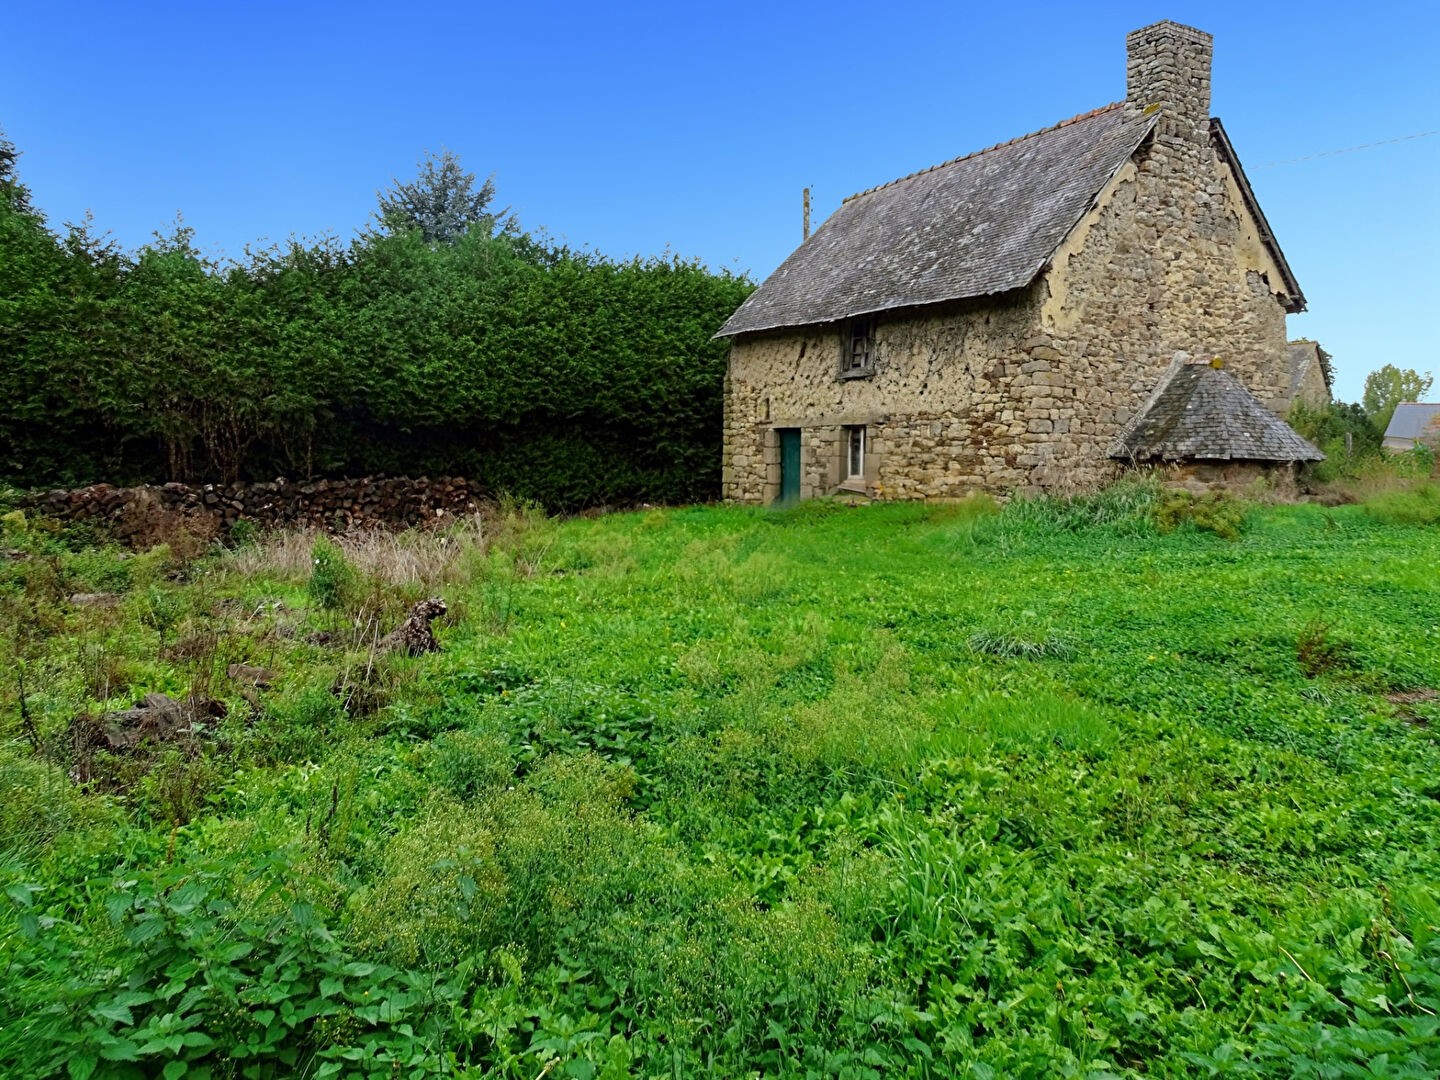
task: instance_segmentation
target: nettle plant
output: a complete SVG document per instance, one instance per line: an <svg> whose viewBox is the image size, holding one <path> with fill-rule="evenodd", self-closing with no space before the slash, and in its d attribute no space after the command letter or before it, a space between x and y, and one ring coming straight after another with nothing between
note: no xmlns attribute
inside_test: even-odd
<svg viewBox="0 0 1440 1080"><path fill-rule="evenodd" d="M227 870L185 871L173 867L150 875L87 883L87 889L102 893L106 920L104 933L70 921L45 901L50 890L27 882L7 887L13 931L0 998L0 1011L18 1019L0 1032L0 1057L26 1075L72 1077L177 1077L369 1074L416 1067L440 1068L443 1055L441 1033L455 993L440 977L357 961L330 930L328 913L299 897L289 859L278 855L263 866L251 865L240 890ZM232 896L252 892L242 907Z"/></svg>

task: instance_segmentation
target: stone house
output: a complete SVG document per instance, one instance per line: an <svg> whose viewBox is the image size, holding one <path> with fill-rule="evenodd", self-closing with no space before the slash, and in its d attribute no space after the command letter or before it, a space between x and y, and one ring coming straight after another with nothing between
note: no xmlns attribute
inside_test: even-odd
<svg viewBox="0 0 1440 1080"><path fill-rule="evenodd" d="M1267 223L1222 125L1209 115L1212 37L1167 20L1127 35L1127 98L1017 139L853 195L742 304L716 335L732 339L725 394L723 495L731 500L763 502L844 492L884 499L955 498L971 492L1064 489L1104 482L1134 457L1124 440L1192 355L1202 364L1221 363L1234 386L1226 401L1250 396L1276 426L1293 395L1284 318L1305 308L1303 295ZM1231 456L1266 447L1294 455L1300 448L1273 432L1233 447L1208 439L1207 452Z"/></svg>

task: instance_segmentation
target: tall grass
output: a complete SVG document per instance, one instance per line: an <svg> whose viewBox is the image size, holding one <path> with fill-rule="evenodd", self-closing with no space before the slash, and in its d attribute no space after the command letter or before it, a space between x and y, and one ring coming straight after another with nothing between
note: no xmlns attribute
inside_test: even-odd
<svg viewBox="0 0 1440 1080"><path fill-rule="evenodd" d="M998 519L1001 534L1010 540L1047 538L1060 533L1101 533L1122 537L1139 537L1153 534L1155 530L1155 512L1163 489L1159 477L1152 475L1136 475L1093 492L1066 495L1018 496L1009 502Z"/></svg>
<svg viewBox="0 0 1440 1080"><path fill-rule="evenodd" d="M371 530L334 536L317 530L292 530L269 533L225 555L227 568L244 577L269 577L279 580L298 581L308 579L313 573L316 545L322 542L334 545L348 564L364 577L392 585L434 585L470 581L474 576L474 558L486 556L497 532L483 515L472 515L457 519L445 529Z"/></svg>

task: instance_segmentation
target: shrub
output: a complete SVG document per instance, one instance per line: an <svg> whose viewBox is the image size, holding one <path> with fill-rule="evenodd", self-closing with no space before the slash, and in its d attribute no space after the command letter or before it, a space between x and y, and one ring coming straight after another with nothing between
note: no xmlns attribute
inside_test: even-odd
<svg viewBox="0 0 1440 1080"><path fill-rule="evenodd" d="M1244 520L1244 506L1224 490L1211 491L1198 498L1190 492L1182 489L1167 490L1155 510L1155 520L1160 531L1168 533L1185 524L1192 525L1199 530L1211 532L1225 539L1238 539Z"/></svg>
<svg viewBox="0 0 1440 1080"><path fill-rule="evenodd" d="M1303 673L1313 679L1333 672L1348 665L1348 647L1332 636L1333 624L1326 620L1317 618L1309 621L1298 636L1296 646L1297 661Z"/></svg>
<svg viewBox="0 0 1440 1080"><path fill-rule="evenodd" d="M235 549L253 546L259 539L259 529L254 522L247 519L239 519L234 522L229 529L228 537L231 549Z"/></svg>
<svg viewBox="0 0 1440 1080"><path fill-rule="evenodd" d="M316 539L312 548L313 567L308 585L309 596L321 608L328 611L343 609L355 597L359 586L358 575L341 550L328 538L321 536Z"/></svg>

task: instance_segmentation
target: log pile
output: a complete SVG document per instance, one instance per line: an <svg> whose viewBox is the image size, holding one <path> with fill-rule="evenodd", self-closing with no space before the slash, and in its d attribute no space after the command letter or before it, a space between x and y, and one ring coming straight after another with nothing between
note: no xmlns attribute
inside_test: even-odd
<svg viewBox="0 0 1440 1080"><path fill-rule="evenodd" d="M296 482L281 478L270 482L193 485L174 483L125 488L104 484L32 494L26 502L32 511L67 522L86 522L103 527L123 542L138 542L152 529L155 516L177 516L210 532L227 532L243 520L259 528L310 527L336 532L368 528L405 528L477 511L483 498L478 486L463 478L367 477Z"/></svg>

